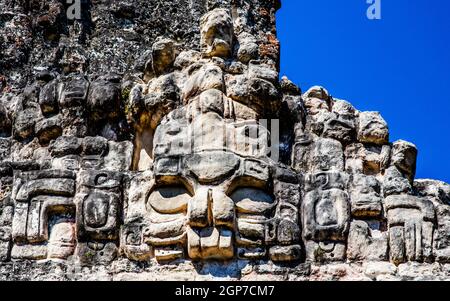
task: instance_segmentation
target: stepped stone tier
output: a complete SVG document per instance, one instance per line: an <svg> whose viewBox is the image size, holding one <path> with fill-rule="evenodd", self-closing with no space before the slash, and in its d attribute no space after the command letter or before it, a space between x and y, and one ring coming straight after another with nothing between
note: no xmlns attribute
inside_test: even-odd
<svg viewBox="0 0 450 301"><path fill-rule="evenodd" d="M407 141L390 141L388 125L378 112L360 112L346 101L335 98L324 88L316 86L304 92L285 77L279 78L280 46L276 36L275 13L281 4L275 0L186 0L168 1L138 0L120 1L102 0L82 1L80 19L73 20L66 15L71 5L62 0L0 0L0 280L204 280L227 279L252 280L391 280L450 279L450 185L439 181L415 179L417 148Z"/></svg>

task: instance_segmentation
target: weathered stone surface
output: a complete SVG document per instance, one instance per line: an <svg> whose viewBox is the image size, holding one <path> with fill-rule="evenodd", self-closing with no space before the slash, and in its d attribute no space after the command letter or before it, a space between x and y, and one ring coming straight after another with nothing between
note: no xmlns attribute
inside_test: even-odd
<svg viewBox="0 0 450 301"><path fill-rule="evenodd" d="M400 140L393 143L392 151L391 164L395 166L399 170L400 170L407 179L412 182L415 176L416 170L416 164L418 152L416 146L411 143L401 140Z"/></svg>
<svg viewBox="0 0 450 301"><path fill-rule="evenodd" d="M364 143L370 143L380 145L387 144L389 141L389 132L387 124L378 112L362 112L359 114L358 133L358 141Z"/></svg>
<svg viewBox="0 0 450 301"><path fill-rule="evenodd" d="M351 210L353 217L377 217L381 216L382 212L382 199L380 195L380 185L378 181L375 177L371 176L367 176L359 174L354 174L352 180L350 187Z"/></svg>
<svg viewBox="0 0 450 301"><path fill-rule="evenodd" d="M226 57L231 54L233 41L233 28L231 16L226 9L215 9L203 16L200 22L201 40L201 46L204 54L211 57L213 56Z"/></svg>
<svg viewBox="0 0 450 301"><path fill-rule="evenodd" d="M386 232L382 232L378 229L371 229L365 221L360 221L353 221L350 227L348 241L347 258L353 261L384 261L388 259L388 236Z"/></svg>
<svg viewBox="0 0 450 301"><path fill-rule="evenodd" d="M0 280L279 280L444 280L450 278L450 185L430 180L415 180L417 147L402 140L390 144L388 126L378 112L360 112L348 102L334 97L324 87L314 86L305 92L279 73L279 43L276 37L275 14L280 2L255 0L237 1L153 1L139 0L83 5L81 20L67 21L66 6L57 1L43 1L29 5L27 1L0 0L0 71L0 222Z"/></svg>
<svg viewBox="0 0 450 301"><path fill-rule="evenodd" d="M296 143L293 150L294 161L293 159L294 168L299 172L314 172L334 170L339 171L344 171L344 156L342 144L336 140L324 138L319 138L316 140L304 141Z"/></svg>
<svg viewBox="0 0 450 301"><path fill-rule="evenodd" d="M365 275L366 275L372 279L380 281L384 280L387 278L382 279L381 276L393 276L395 275L397 271L397 267L391 263L387 262L378 262L374 261L376 262L368 262L363 264L364 270Z"/></svg>
<svg viewBox="0 0 450 301"><path fill-rule="evenodd" d="M46 145L51 141L61 136L63 131L62 127L61 126L60 116L56 116L51 118L45 119L36 123L35 126L35 132L38 138L41 145Z"/></svg>
<svg viewBox="0 0 450 301"><path fill-rule="evenodd" d="M406 261L431 261L432 253L432 247L435 218L436 220L435 210L432 202L412 196L404 195L390 196L385 199L385 204L389 229L390 253L391 261L396 264L402 263Z"/></svg>
<svg viewBox="0 0 450 301"><path fill-rule="evenodd" d="M27 108L23 110L18 112L14 122L14 129L13 127L14 136L19 139L26 139L31 137L34 133L34 127L36 123L40 117L40 110L35 106L33 107Z"/></svg>
<svg viewBox="0 0 450 301"><path fill-rule="evenodd" d="M75 155L80 153L81 151L81 139L80 139L76 137L62 136L60 137L59 137L51 143L49 148L50 148L51 155L54 157L62 157L68 155Z"/></svg>
<svg viewBox="0 0 450 301"><path fill-rule="evenodd" d="M0 136L2 137L6 137L10 136L11 132L11 121L7 111L3 103L4 102L0 102Z"/></svg>

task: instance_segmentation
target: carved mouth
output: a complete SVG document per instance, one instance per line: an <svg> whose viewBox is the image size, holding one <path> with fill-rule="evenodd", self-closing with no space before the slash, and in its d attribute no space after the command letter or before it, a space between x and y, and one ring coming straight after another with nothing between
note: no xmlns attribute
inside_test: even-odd
<svg viewBox="0 0 450 301"><path fill-rule="evenodd" d="M188 253L190 258L194 260L208 259L221 260L225 260L233 258L234 254L233 241L233 232L227 229L212 227L200 229L194 229L189 226L187 230L188 244Z"/></svg>

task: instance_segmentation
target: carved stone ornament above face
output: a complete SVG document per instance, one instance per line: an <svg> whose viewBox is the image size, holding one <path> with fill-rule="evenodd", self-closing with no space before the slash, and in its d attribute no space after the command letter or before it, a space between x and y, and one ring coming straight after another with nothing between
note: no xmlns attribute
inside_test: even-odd
<svg viewBox="0 0 450 301"><path fill-rule="evenodd" d="M201 45L203 54L208 57L218 56L219 57L229 57L233 50L233 22L229 11L225 9L214 9L203 16L200 23L201 37Z"/></svg>
<svg viewBox="0 0 450 301"><path fill-rule="evenodd" d="M23 13L14 11L21 1L6 0L7 13L0 12L0 36L10 33L15 45L0 56L0 146L0 277L16 277L16 266L28 278L56 277L78 279L76 274L112 279L133 278L169 279L172 274L191 280L215 279L217 275L243 279L281 280L345 278L358 274L361 279L399 277L416 278L416 269L430 276L450 262L450 185L439 181L415 180L417 147L403 140L389 143L389 127L379 112L360 112L345 100L336 99L324 88L316 86L304 92L285 77L280 80L279 43L276 37L275 14L279 1L199 1L111 1L111 7L92 5L94 21L47 25L62 18L50 17L37 6L24 10L30 21L31 42L23 40L26 30L13 33L23 26ZM122 2L128 2L151 14L136 13ZM14 58L28 57L22 68ZM25 51L21 44L37 46ZM175 15L177 20L159 20ZM67 28L67 32L56 34L60 28Z"/></svg>

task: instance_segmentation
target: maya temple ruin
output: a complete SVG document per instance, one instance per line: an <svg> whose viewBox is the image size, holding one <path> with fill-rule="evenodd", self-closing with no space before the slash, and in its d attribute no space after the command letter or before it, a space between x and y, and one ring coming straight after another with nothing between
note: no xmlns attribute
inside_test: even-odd
<svg viewBox="0 0 450 301"><path fill-rule="evenodd" d="M397 280L450 280L450 186L444 182L415 179L417 148L412 142L390 140L388 125L378 112L363 112L319 86L301 88L279 74L280 46L277 36L275 14L281 5L280 0L138 0L120 1L102 0L82 1L79 18L70 18L67 12L71 5L63 0L0 0L0 280Z"/></svg>

